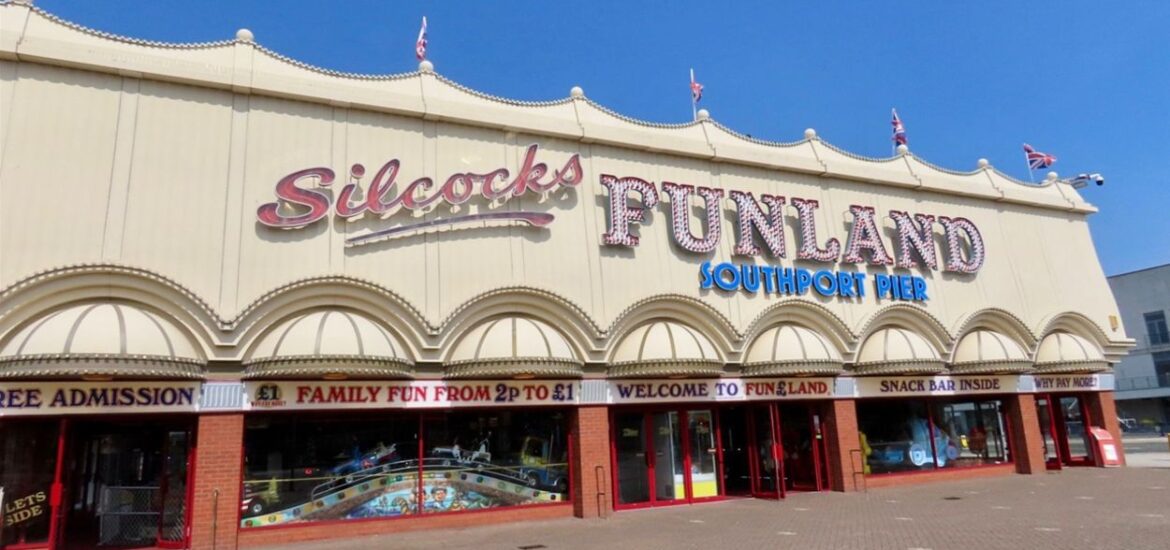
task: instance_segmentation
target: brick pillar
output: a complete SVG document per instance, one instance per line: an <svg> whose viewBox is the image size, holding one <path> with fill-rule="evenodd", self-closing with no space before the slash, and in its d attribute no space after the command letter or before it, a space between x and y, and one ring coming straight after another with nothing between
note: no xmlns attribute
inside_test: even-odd
<svg viewBox="0 0 1170 550"><path fill-rule="evenodd" d="M244 414L204 414L199 417L196 438L196 448L191 539L190 548L196 550L235 550L239 517L240 492L242 484L242 465ZM218 499L214 496L218 490Z"/></svg>
<svg viewBox="0 0 1170 550"><path fill-rule="evenodd" d="M1118 421L1113 391L1083 394L1089 413L1091 426L1106 428L1114 438L1121 464L1125 465L1125 455L1121 437L1122 433ZM1096 450L1093 455L1096 456Z"/></svg>
<svg viewBox="0 0 1170 550"><path fill-rule="evenodd" d="M1035 397L1031 394L1014 394L1004 400L1005 413L1011 430L1011 450L1017 473L1024 474L1040 474L1046 472L1044 445L1037 409Z"/></svg>
<svg viewBox="0 0 1170 550"><path fill-rule="evenodd" d="M863 475L864 457L859 454L860 447L855 400L847 399L829 401L825 421L824 432L828 454L828 462L830 487L835 491L851 492L859 490L863 482L859 477Z"/></svg>
<svg viewBox="0 0 1170 550"><path fill-rule="evenodd" d="M575 417L573 448L576 476L573 493L574 515L584 518L607 517L612 509L612 493L609 420L607 406L582 406L577 409Z"/></svg>

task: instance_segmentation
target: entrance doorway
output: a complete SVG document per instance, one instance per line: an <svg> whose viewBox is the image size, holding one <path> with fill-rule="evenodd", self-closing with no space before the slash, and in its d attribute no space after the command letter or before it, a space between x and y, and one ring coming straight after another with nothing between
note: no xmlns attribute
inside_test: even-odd
<svg viewBox="0 0 1170 550"><path fill-rule="evenodd" d="M722 493L717 467L717 453L714 414L712 410L617 411L611 417L615 480L616 508L625 508L660 505L719 497Z"/></svg>
<svg viewBox="0 0 1170 550"><path fill-rule="evenodd" d="M823 491L829 489L826 442L819 407L813 404L798 404L779 404L780 431L781 435L785 491Z"/></svg>
<svg viewBox="0 0 1170 550"><path fill-rule="evenodd" d="M611 415L615 508L620 509L683 503L734 496L779 499L789 491L820 491L829 489L826 444L819 405L814 403L724 405L717 409L663 409L641 410L615 409Z"/></svg>
<svg viewBox="0 0 1170 550"><path fill-rule="evenodd" d="M164 548L184 548L188 540L190 479L193 444L190 423L186 421L146 420L86 420L66 421L62 470L59 475L62 494L61 505L55 514L55 547L69 549L155 547Z"/></svg>
<svg viewBox="0 0 1170 550"><path fill-rule="evenodd" d="M1087 404L1082 394L1042 394L1036 397L1038 416L1044 445L1047 469L1058 470L1065 466L1093 466L1092 444L1089 438L1088 426L1086 421L1089 417Z"/></svg>
<svg viewBox="0 0 1170 550"><path fill-rule="evenodd" d="M781 490L777 480L783 475L779 468L778 456L776 410L773 404L723 407L719 412L719 454L722 460L722 476L726 489L724 494L732 496L750 496L758 498L780 498Z"/></svg>

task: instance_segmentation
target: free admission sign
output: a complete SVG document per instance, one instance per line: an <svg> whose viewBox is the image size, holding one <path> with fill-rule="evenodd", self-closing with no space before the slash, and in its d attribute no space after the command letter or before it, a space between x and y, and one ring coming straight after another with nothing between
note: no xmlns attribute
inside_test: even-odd
<svg viewBox="0 0 1170 550"><path fill-rule="evenodd" d="M419 380L415 381L292 381L250 382L245 384L246 395L245 410L277 409L284 410L327 409L399 409L553 405L573 405L579 403L580 382L575 380L485 381L460 381Z"/></svg>
<svg viewBox="0 0 1170 550"><path fill-rule="evenodd" d="M198 408L201 384L197 382L25 382L0 383L0 416L20 416L72 414L102 414L181 412L194 412Z"/></svg>

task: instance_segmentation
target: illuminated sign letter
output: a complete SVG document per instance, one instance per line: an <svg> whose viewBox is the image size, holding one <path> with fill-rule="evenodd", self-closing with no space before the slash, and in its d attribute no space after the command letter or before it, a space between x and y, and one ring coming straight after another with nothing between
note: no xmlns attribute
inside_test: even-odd
<svg viewBox="0 0 1170 550"><path fill-rule="evenodd" d="M753 239L753 227L763 239L770 253L776 258L786 258L785 248L783 210L785 203L784 197L763 194L760 198L768 207L768 213L766 217L751 192L729 191L729 196L737 205L738 240L733 252L738 255L755 256L762 252Z"/></svg>
<svg viewBox="0 0 1170 550"><path fill-rule="evenodd" d="M608 175L601 175L600 183L609 191L609 230L602 235L603 242L608 245L617 245L629 247L636 247L640 241L638 237L630 233L630 224L643 222L646 208L654 208L659 202L657 191L652 184L642 179L630 177L621 179ZM635 191L640 194L643 206L631 207L628 203L630 191Z"/></svg>
<svg viewBox="0 0 1170 550"><path fill-rule="evenodd" d="M913 268L917 266L917 262L914 257L915 252L930 269L937 269L937 257L933 232L934 216L923 214L915 214L913 220L907 212L892 210L888 214L896 223L899 239L898 256L896 266L902 268Z"/></svg>
<svg viewBox="0 0 1170 550"><path fill-rule="evenodd" d="M694 187L690 185L662 182L662 189L670 196L672 217L672 234L675 241L680 247L691 252L700 253L711 252L717 247L721 233L721 227L719 202L723 195L723 190L699 187L697 193L704 198L704 215L706 222L706 230L703 238L695 237L690 226L690 197Z"/></svg>
<svg viewBox="0 0 1170 550"><path fill-rule="evenodd" d="M818 247L817 240L814 213L819 206L819 202L815 200L809 200L797 198L792 198L791 203L799 212L799 223L801 232L800 245L797 251L797 259L812 260L822 262L835 262L840 254L840 242L835 238L829 238L824 249Z"/></svg>
<svg viewBox="0 0 1170 550"><path fill-rule="evenodd" d="M976 273L981 267L985 258L985 248L981 235L975 225L965 218L950 218L939 216L939 222L944 226L947 244L946 263L946 271L966 273ZM968 244L966 258L964 260L962 234L966 235Z"/></svg>
<svg viewBox="0 0 1170 550"><path fill-rule="evenodd" d="M873 207L851 205L850 210L853 216L853 223L843 259L846 263L861 263L866 261L861 253L864 249L869 251L869 264L874 265L885 265L895 263L884 247L875 219Z"/></svg>

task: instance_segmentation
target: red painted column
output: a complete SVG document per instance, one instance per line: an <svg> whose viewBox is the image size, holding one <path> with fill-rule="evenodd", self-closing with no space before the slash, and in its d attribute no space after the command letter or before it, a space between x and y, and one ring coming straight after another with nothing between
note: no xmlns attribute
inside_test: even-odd
<svg viewBox="0 0 1170 550"><path fill-rule="evenodd" d="M825 420L824 433L827 441L829 480L831 489L835 491L850 492L860 490L863 486L864 457L860 453L860 444L856 410L856 401L852 399L842 399L829 402L825 408L827 412Z"/></svg>
<svg viewBox="0 0 1170 550"><path fill-rule="evenodd" d="M1109 431L1115 442L1121 464L1126 464L1125 455L1121 437L1122 433L1117 418L1116 406L1113 391L1090 393L1084 396L1089 411L1090 425L1098 427L1103 427Z"/></svg>
<svg viewBox="0 0 1170 550"><path fill-rule="evenodd" d="M1022 474L1040 474L1046 472L1044 445L1035 397L1031 394L1014 394L1004 400L1005 412L1011 431L1011 451L1016 467L1016 472Z"/></svg>
<svg viewBox="0 0 1170 550"><path fill-rule="evenodd" d="M190 548L196 550L236 550L242 480L242 461L244 426L244 414L206 414L199 417L196 438L195 472L194 478L192 526Z"/></svg>
<svg viewBox="0 0 1170 550"><path fill-rule="evenodd" d="M573 459L575 463L574 481L576 485L573 490L574 515L583 518L607 517L612 510L612 493L610 449L610 433L608 411L606 406L582 406L577 409L574 422Z"/></svg>

